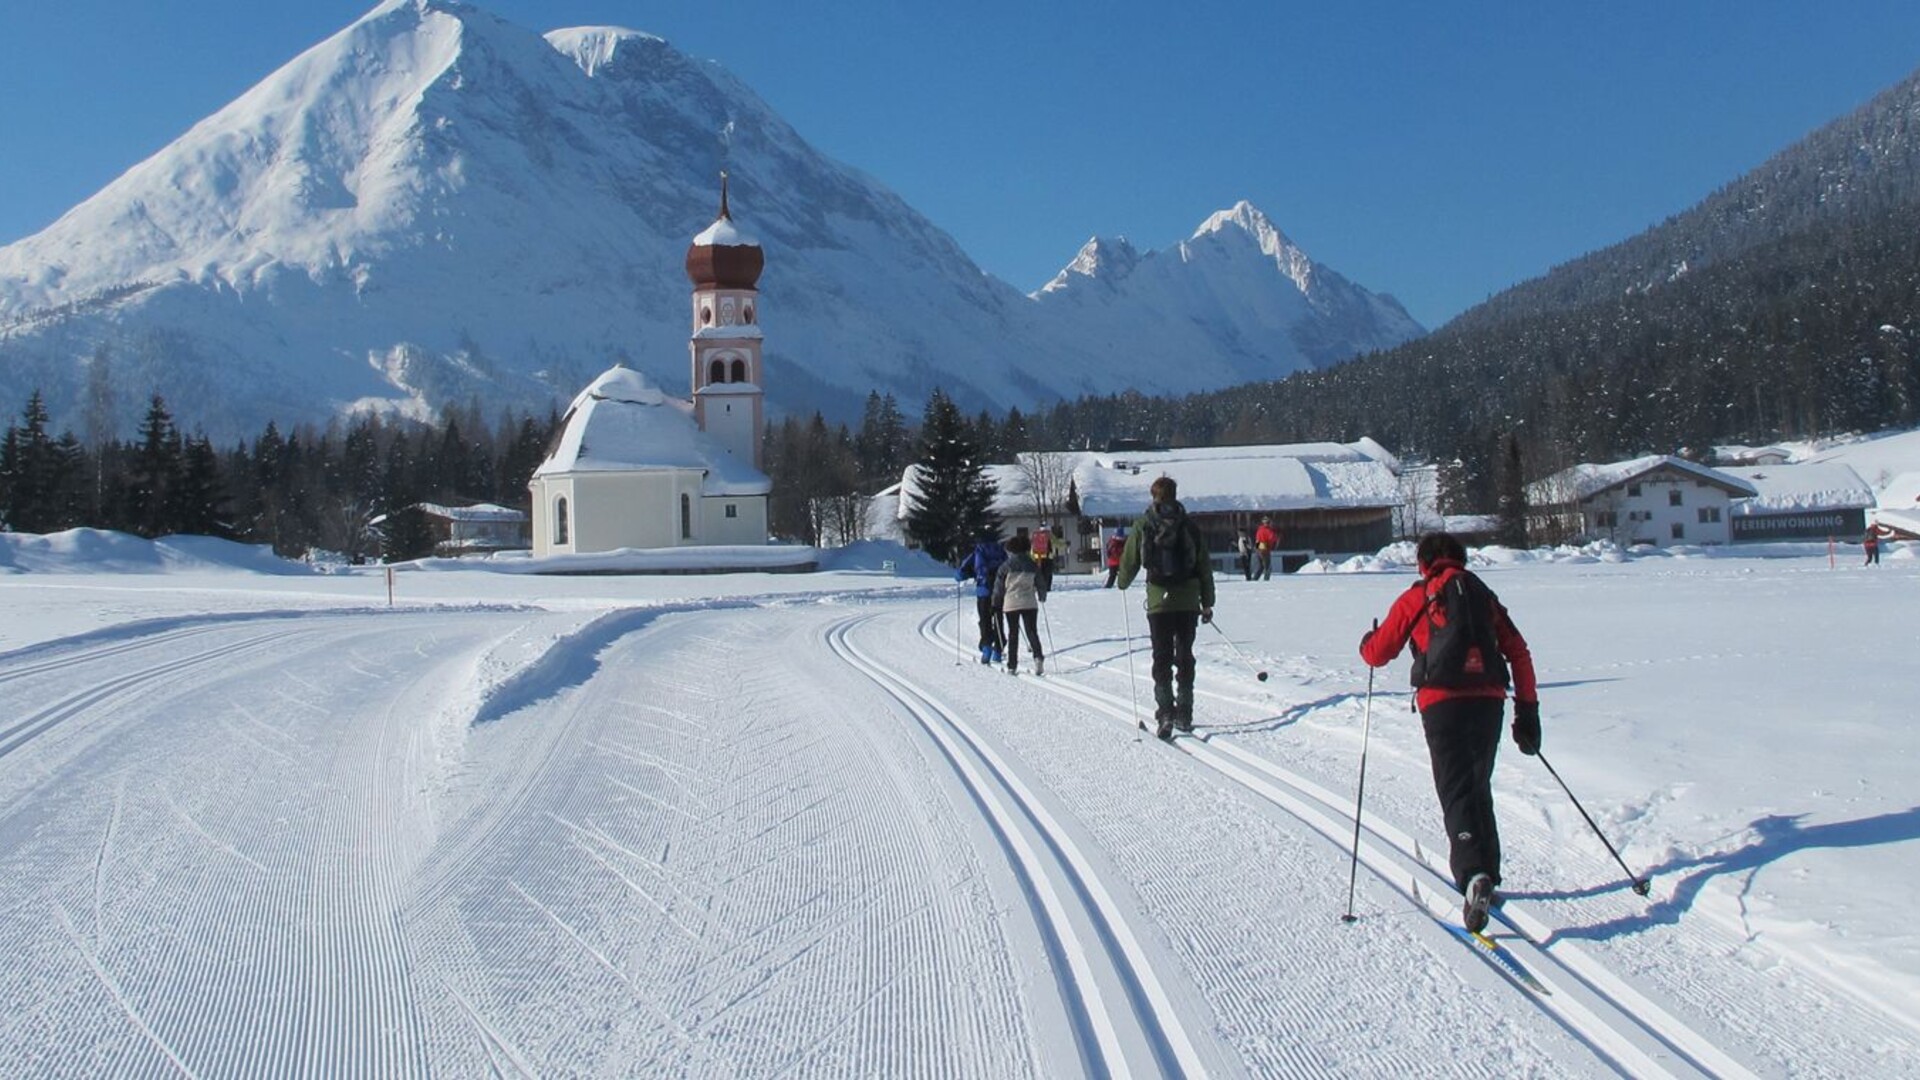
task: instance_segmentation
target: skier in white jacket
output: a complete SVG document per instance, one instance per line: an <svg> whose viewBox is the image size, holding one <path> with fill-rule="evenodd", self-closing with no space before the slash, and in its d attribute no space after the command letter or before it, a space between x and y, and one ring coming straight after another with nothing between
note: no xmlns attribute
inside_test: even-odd
<svg viewBox="0 0 1920 1080"><path fill-rule="evenodd" d="M1002 612L1005 624L1006 654L1006 670L1011 674L1018 673L1019 631L1022 626L1034 660L1035 675L1044 674L1044 656L1038 632L1038 608L1048 588L1039 567L1031 557L1029 541L1025 536L1017 535L1005 543L1009 558L996 575L993 591L994 607Z"/></svg>

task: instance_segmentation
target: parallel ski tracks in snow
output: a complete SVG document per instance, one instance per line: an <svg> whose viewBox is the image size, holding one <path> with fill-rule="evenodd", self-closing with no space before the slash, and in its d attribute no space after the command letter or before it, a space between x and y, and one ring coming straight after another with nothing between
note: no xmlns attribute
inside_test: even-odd
<svg viewBox="0 0 1920 1080"><path fill-rule="evenodd" d="M854 641L854 631L875 616L858 616L835 625L827 635L833 651L883 689L937 744L999 839L1026 890L1032 914L1051 953L1059 990L1076 1025L1085 1066L1092 1075L1205 1075L1207 1070L1196 1040L1187 1030L1126 913L1050 805L956 709L874 657Z"/></svg>
<svg viewBox="0 0 1920 1080"><path fill-rule="evenodd" d="M1545 996L1515 987L1514 994L1554 1016L1565 1030L1618 1070L1632 1076L1749 1077L1755 1073L1708 1038L1567 941L1554 939L1555 930L1509 903L1499 917L1513 933L1499 933L1498 944L1516 955L1522 965L1552 992ZM1222 736L1202 734L1178 739L1171 745L1252 796L1272 804L1342 848L1352 849L1352 798L1339 795ZM1359 860L1376 880L1432 916L1443 928L1458 918L1458 903L1449 872L1406 833L1389 823L1363 814ZM1052 677L1032 684L1133 727L1136 713L1127 699L1068 680ZM952 614L938 611L923 618L918 629L925 640L941 650L951 649L952 635L938 629ZM1461 963L1476 963L1466 951L1457 951ZM1328 933L1341 932L1331 913Z"/></svg>

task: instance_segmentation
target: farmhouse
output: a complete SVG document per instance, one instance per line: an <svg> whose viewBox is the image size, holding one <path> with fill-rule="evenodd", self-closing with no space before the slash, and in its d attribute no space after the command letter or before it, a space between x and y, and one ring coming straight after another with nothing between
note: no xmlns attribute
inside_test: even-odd
<svg viewBox="0 0 1920 1080"><path fill-rule="evenodd" d="M1181 501L1198 524L1215 559L1225 564L1234 558L1236 536L1269 516L1282 535L1279 566L1290 571L1317 554L1373 551L1393 541L1393 513L1400 500L1396 459L1375 441L1364 438L1352 444L1318 443L1124 451L1039 452L1018 454L1015 463L986 467L997 492L994 506L1007 534L1047 527L1056 533L1066 572L1100 569L1102 539L1116 528L1131 524L1150 503L1149 486L1162 474L1177 480ZM916 467L909 466L901 482L877 496L869 530L877 536L904 540L903 524L914 496Z"/></svg>
<svg viewBox="0 0 1920 1080"><path fill-rule="evenodd" d="M1671 455L1653 455L1615 463L1577 465L1528 485L1529 534L1571 540L1609 540L1622 544L1648 544L1659 546L1727 544L1732 540L1732 500L1759 495L1753 484L1718 470Z"/></svg>
<svg viewBox="0 0 1920 1080"><path fill-rule="evenodd" d="M1734 542L1801 539L1858 538L1866 529L1866 510L1874 505L1876 496L1869 485L1848 465L1834 462L1724 468L1718 471L1751 484L1757 493L1754 497L1735 500L1732 505L1731 530Z"/></svg>

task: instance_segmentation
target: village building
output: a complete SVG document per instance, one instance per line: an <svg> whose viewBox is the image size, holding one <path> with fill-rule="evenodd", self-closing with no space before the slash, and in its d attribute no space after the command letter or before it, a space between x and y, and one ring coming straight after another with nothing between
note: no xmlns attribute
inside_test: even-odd
<svg viewBox="0 0 1920 1080"><path fill-rule="evenodd" d="M1003 537L1047 527L1054 535L1062 572L1103 572L1102 550L1106 536L1133 523L1150 503L1149 485L1163 474L1178 481L1180 500L1200 528L1214 559L1223 569L1233 566L1238 532L1252 533L1263 518L1270 518L1282 537L1274 568L1289 571L1319 556L1375 551L1393 541L1394 513L1402 498L1396 474L1398 461L1376 442L1366 438L1352 444L1320 443L1172 449L1021 453L1012 464L990 465L984 470L996 491L993 509L1003 522ZM916 466L909 466L900 482L876 496L868 523L871 537L905 541L904 523L915 492Z"/></svg>
<svg viewBox="0 0 1920 1080"><path fill-rule="evenodd" d="M534 555L539 558L632 550L766 546L768 539L768 499L772 484L760 467L764 416L764 377L757 283L765 262L760 246L732 221L723 177L719 217L690 243L684 264L691 283L691 400L674 397L654 386L640 373L619 364L597 377L569 406L549 451L530 481ZM739 568L741 560L715 555L713 568ZM671 569L700 569L698 556L673 563ZM796 555L811 560L811 548Z"/></svg>
<svg viewBox="0 0 1920 1080"><path fill-rule="evenodd" d="M1763 446L1757 447L1734 444L1712 446L1709 463L1717 468L1739 467L1774 466L1786 464L1791 460L1792 454L1788 449L1777 446Z"/></svg>
<svg viewBox="0 0 1920 1080"><path fill-rule="evenodd" d="M1673 455L1653 455L1620 462L1577 465L1531 484L1527 488L1529 536L1557 542L1610 541L1624 545L1648 544L1660 547L1688 545L1723 545L1732 542L1732 500L1758 496L1753 484L1724 472Z"/></svg>
<svg viewBox="0 0 1920 1080"><path fill-rule="evenodd" d="M1757 495L1733 501L1730 533L1733 541L1858 539L1867 527L1866 511L1875 505L1875 495L1869 484L1850 466L1836 462L1736 467L1721 467L1718 471L1753 485Z"/></svg>
<svg viewBox="0 0 1920 1080"><path fill-rule="evenodd" d="M528 546L528 515L519 510L487 503L453 506L430 503L420 503L411 508L421 514L435 539L435 554L445 556L473 555L524 549Z"/></svg>

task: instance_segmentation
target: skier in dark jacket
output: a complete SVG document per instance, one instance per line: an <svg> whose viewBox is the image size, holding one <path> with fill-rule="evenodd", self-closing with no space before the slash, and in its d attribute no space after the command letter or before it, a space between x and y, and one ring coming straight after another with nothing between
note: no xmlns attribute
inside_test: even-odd
<svg viewBox="0 0 1920 1080"><path fill-rule="evenodd" d="M1149 490L1154 502L1129 531L1119 566L1118 586L1123 592L1143 569L1143 559L1150 558L1182 532L1192 556L1171 581L1149 563L1146 608L1153 652L1152 673L1156 710L1156 736L1170 740L1174 731L1192 731L1195 670L1193 646L1199 622L1210 622L1216 597L1212 566L1203 536L1177 500L1177 484L1170 476L1156 478Z"/></svg>
<svg viewBox="0 0 1920 1080"><path fill-rule="evenodd" d="M980 662L985 665L1003 660L1003 645L998 615L993 600L995 575L1008 556L994 533L983 533L973 550L962 561L956 573L956 581L974 580L976 584L976 603L979 633Z"/></svg>
<svg viewBox="0 0 1920 1080"><path fill-rule="evenodd" d="M1048 586L1043 568L1029 555L1029 540L1017 534L1005 544L1009 556L996 574L993 591L993 607L1001 612L1004 619L1006 669L1009 674L1017 673L1021 630L1023 626L1033 659L1035 675L1044 674L1044 656L1038 632L1038 605L1046 599Z"/></svg>
<svg viewBox="0 0 1920 1080"><path fill-rule="evenodd" d="M1498 679L1497 658L1480 658L1474 648L1462 662L1464 672L1494 670L1475 686L1472 675L1432 675L1426 684L1418 683L1416 699L1429 749L1434 781L1449 837L1451 872L1465 899L1462 922L1474 933L1484 928L1500 877L1501 852L1490 784L1508 687ZM1397 598L1382 624L1361 639L1360 654L1368 665L1379 668L1394 660L1411 641L1416 655L1416 679L1433 636L1446 621L1444 591L1458 576L1468 576L1465 548L1450 534L1436 533L1423 537L1416 550L1421 579ZM1497 597L1486 589L1493 639L1509 673L1514 699L1513 739L1523 754L1538 754L1541 738L1536 677L1528 646Z"/></svg>

